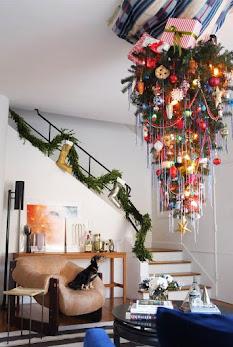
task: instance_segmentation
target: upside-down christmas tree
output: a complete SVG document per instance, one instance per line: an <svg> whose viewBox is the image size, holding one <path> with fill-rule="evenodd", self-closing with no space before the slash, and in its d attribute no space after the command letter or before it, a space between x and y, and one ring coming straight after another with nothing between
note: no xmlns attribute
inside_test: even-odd
<svg viewBox="0 0 233 347"><path fill-rule="evenodd" d="M135 64L131 66L130 71L131 75L121 81L127 84L123 91L129 90L130 101L136 108L136 122L142 129L142 135L148 146L148 152L151 152L151 162L157 188L160 210L170 210L170 230L180 231L182 235L189 230L187 224L190 219L195 231L198 229L198 221L203 213L203 205L206 200L206 191L205 175L210 183L213 172L213 165L221 165L220 151L227 148L227 139L229 132L223 118L231 115L231 108L233 104L233 100L229 92L232 88L231 83L233 79L233 52L223 51L223 47L216 43L216 37L211 37L205 42L201 41L195 45L196 34L194 29L178 29L174 24L174 19L170 19L160 42L145 33L130 53L129 57ZM175 230L174 223L174 218L180 218L179 227ZM192 21L194 26L199 24Z"/></svg>

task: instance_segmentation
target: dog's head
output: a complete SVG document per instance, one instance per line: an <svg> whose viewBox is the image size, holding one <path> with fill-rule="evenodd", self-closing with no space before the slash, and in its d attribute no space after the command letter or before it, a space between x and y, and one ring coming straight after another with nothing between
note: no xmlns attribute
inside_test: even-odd
<svg viewBox="0 0 233 347"><path fill-rule="evenodd" d="M95 256L91 259L91 264L94 268L95 266L97 269L100 264L101 263L106 259L104 258L106 257L97 255Z"/></svg>

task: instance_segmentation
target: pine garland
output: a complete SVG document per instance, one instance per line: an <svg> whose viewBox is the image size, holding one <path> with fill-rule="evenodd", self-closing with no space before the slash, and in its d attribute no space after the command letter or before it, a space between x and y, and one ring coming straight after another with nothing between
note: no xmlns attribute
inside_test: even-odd
<svg viewBox="0 0 233 347"><path fill-rule="evenodd" d="M135 222L142 228L137 232L135 244L132 250L140 261L152 260L151 253L144 247L145 240L147 233L151 228L151 219L149 214L141 215L129 199L125 190L121 189L118 197L121 203L121 206L125 213L126 220L130 216L134 217ZM60 149L63 141L67 140L72 141L75 145L79 142L72 131L68 131L67 129L61 129L61 133L53 138L51 142L46 142L31 134L31 130L22 117L12 110L10 109L11 118L15 121L18 133L20 138L28 141L35 147L45 154L50 155L54 153L54 151ZM99 194L105 189L105 186L116 181L117 177L121 177L122 175L119 170L114 169L110 172L97 178L90 176L85 176L80 167L78 153L73 145L68 155L68 163L72 168L72 172L75 178L85 184Z"/></svg>

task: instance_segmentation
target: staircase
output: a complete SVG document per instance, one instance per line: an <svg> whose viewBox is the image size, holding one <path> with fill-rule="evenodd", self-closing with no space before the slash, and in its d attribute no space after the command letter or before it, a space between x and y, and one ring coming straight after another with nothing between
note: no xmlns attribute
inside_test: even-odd
<svg viewBox="0 0 233 347"><path fill-rule="evenodd" d="M153 257L153 261L148 263L148 275L158 274L168 274L172 276L175 281L182 284L181 290L177 291L170 290L168 293L168 300L184 300L188 292L190 286L193 281L193 276L196 276L197 281L202 289L204 285L199 283L201 283L201 273L195 272L192 271L192 262L183 259L183 250L161 249L149 249L152 253ZM139 291L141 298L145 299L149 299L149 291ZM211 297L210 287L206 286Z"/></svg>

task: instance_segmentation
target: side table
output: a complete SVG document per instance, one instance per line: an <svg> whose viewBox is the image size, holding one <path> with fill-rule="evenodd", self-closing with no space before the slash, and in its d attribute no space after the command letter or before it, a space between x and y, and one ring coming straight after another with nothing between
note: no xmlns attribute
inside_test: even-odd
<svg viewBox="0 0 233 347"><path fill-rule="evenodd" d="M32 288L26 288L19 286L15 288L7 291L4 291L4 294L10 296L14 296L22 297L21 310L21 334L22 336L23 326L23 297L25 296L29 296L30 298L30 310L29 331L29 345L30 347L31 339L31 323L32 303L32 297L36 296L37 295L42 295L42 303L41 324L41 337L42 339L43 324L43 320L44 300L44 293L45 293L44 289ZM8 299L8 338L7 345L9 342L10 320L10 304Z"/></svg>

